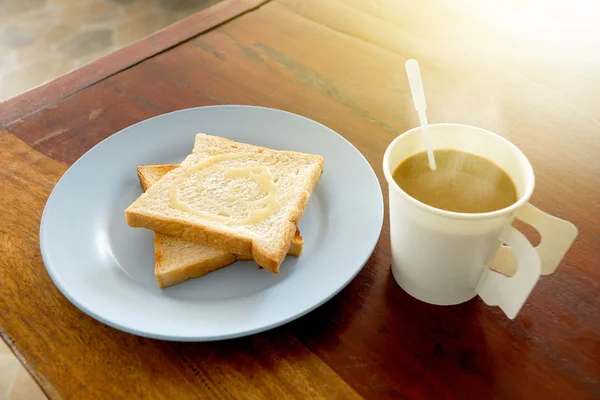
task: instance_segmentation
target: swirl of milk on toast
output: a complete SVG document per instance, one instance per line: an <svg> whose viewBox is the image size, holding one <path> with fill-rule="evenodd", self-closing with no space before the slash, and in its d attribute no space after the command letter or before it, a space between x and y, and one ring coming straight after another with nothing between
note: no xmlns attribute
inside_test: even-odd
<svg viewBox="0 0 600 400"><path fill-rule="evenodd" d="M215 221L235 225L249 225L256 224L268 218L280 208L283 202L279 197L279 187L268 166L270 163L263 154L255 153L223 153L208 158L198 163L187 170L176 179L171 188L170 198L172 206L177 209ZM241 161L248 165L249 160L257 165L235 166ZM193 203L196 199L206 208L203 210Z"/></svg>

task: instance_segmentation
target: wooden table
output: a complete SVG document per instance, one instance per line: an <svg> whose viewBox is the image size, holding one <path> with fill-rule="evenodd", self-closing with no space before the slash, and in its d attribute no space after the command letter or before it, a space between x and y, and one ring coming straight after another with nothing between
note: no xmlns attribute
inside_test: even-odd
<svg viewBox="0 0 600 400"><path fill-rule="evenodd" d="M147 398L158 399L211 398L500 398L555 399L600 398L600 121L599 28L583 9L579 15L522 2L461 2L378 0L271 0L227 0L210 9L54 81L0 105L0 332L50 398ZM215 104L253 104L293 111L325 124L350 140L367 157L385 187L381 165L384 148L398 134L417 125L403 69L406 58L419 58L428 97L430 122L463 122L496 131L513 141L529 156L537 174L537 187L532 202L546 211L576 223L581 234L555 274L542 278L516 320L510 320L478 299L459 306L439 307L417 302L398 287L390 274L389 227L387 221L373 255L358 277L331 301L297 321L263 334L215 343L173 343L142 338L114 330L90 318L68 302L51 282L40 256L38 234L41 212L53 187L67 167L99 141L138 121L176 109Z"/></svg>

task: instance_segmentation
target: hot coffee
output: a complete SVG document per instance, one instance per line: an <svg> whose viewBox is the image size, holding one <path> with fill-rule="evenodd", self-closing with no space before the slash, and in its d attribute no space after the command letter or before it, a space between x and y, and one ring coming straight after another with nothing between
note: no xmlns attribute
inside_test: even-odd
<svg viewBox="0 0 600 400"><path fill-rule="evenodd" d="M498 210L508 207L517 201L517 193L515 185L509 175L500 167L485 158L474 154L453 149L440 149L434 151L437 168L434 172L430 169L426 152L417 153L403 161L393 172L393 178L402 190L417 200L433 207L449 211L464 213L484 213Z"/></svg>

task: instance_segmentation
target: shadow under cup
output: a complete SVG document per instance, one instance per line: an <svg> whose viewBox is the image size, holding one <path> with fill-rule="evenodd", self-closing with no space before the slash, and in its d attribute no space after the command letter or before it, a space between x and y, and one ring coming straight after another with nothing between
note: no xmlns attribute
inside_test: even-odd
<svg viewBox="0 0 600 400"><path fill-rule="evenodd" d="M392 177L394 170L405 160L415 154L426 151L425 137L421 128L415 128L399 136L390 144L385 152L383 166L389 189L390 222L393 275L400 286L412 296L429 303L443 305L458 304L475 297L477 284L486 266L491 262L501 243L498 238L503 228L512 222L518 209L528 202L534 188L534 174L531 165L525 156L516 146L497 134L472 126L456 124L430 124L431 139L434 149L454 149L475 154L493 162L507 173L515 184L519 200L503 209L485 213L460 213L434 208L411 197L400 188Z"/></svg>

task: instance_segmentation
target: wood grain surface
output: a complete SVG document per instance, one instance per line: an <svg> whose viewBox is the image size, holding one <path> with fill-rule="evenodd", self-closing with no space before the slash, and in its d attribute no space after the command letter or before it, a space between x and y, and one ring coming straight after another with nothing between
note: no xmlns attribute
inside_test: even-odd
<svg viewBox="0 0 600 400"><path fill-rule="evenodd" d="M423 398L600 399L600 158L599 63L600 30L591 11L547 8L541 1L469 2L375 0L273 0L174 46L167 47L81 89L2 119L0 139L0 247L0 328L2 334L50 398ZM542 278L518 317L512 321L477 299L458 306L440 307L421 303L400 290L391 276L388 221L368 265L348 287L326 304L299 320L266 333L218 343L172 343L136 337L105 326L77 310L56 290L45 270L38 247L39 220L48 194L67 167L99 141L140 120L182 108L216 104L253 104L292 111L325 124L351 141L368 158L385 190L381 165L384 149L395 136L418 124L402 67L407 58L419 58L425 83L430 122L458 122L480 126L503 135L522 149L535 167L537 185L531 201L543 210L576 223L581 233L555 274Z"/></svg>

